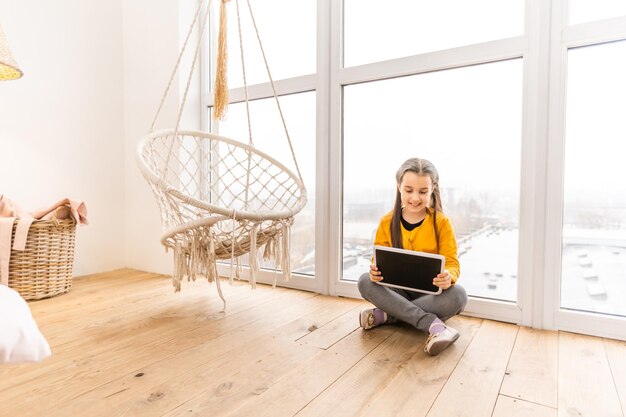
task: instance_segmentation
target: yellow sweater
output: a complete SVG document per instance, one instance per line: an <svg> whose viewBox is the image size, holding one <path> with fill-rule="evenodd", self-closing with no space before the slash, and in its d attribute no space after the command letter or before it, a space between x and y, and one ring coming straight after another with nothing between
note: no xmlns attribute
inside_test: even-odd
<svg viewBox="0 0 626 417"><path fill-rule="evenodd" d="M450 219L441 212L437 212L437 228L439 232L439 253L437 250L436 237L434 231L432 214L429 212L421 225L410 231L406 230L401 224L402 241L404 249L437 254L438 253L445 256L445 268L449 271L453 285L455 284L460 274L460 265L457 256L457 246L455 234ZM381 218L379 226L376 233L374 245L378 245L392 247L391 232L390 225L391 227L392 211Z"/></svg>

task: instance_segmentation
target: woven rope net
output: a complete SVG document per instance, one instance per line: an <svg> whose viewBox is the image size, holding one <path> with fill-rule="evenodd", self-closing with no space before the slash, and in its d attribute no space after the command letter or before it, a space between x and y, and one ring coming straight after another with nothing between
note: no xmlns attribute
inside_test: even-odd
<svg viewBox="0 0 626 417"><path fill-rule="evenodd" d="M259 251L264 244L263 258L275 260L282 270L284 278L288 279L291 273L289 250L289 233L294 217L306 204L306 190L300 179L276 160L245 144L209 133L170 130L151 133L141 140L138 149L138 166L151 186L160 208L163 231L161 242L165 247L173 249L175 266L173 280L176 290L180 290L180 282L185 276L192 280L202 274L211 282L217 278L216 261L222 259L231 261L244 254L250 254L251 284L255 286ZM238 275L240 268L238 261L236 269Z"/></svg>

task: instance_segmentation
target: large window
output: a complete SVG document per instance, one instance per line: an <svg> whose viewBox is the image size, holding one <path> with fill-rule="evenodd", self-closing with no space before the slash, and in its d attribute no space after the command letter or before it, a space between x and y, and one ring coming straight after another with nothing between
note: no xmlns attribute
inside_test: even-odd
<svg viewBox="0 0 626 417"><path fill-rule="evenodd" d="M603 0L492 0L437 2L421 0L394 0L382 3L369 0L250 0L308 191L309 204L297 217L292 236L292 265L300 280L292 285L334 295L359 297L355 281L369 267L374 236L380 218L393 207L396 168L409 157L429 158L439 170L444 210L455 227L461 266L460 282L471 296L465 313L528 325L626 338L626 311L622 296L626 287L626 167L623 162L626 104L626 6L621 1ZM293 168L246 3L239 1L255 146ZM232 102L227 119L213 130L246 142L248 137L235 2L229 2L229 76ZM213 20L209 45L216 48L217 19ZM208 91L204 101L207 115L213 103ZM215 57L203 61L213 69ZM206 77L207 91L212 83L211 76Z"/></svg>
<svg viewBox="0 0 626 417"><path fill-rule="evenodd" d="M626 68L626 9L623 2L611 1L553 0L555 17L552 21L552 34L562 34L552 37L551 56L549 137L546 197L546 249L544 287L546 291L545 308L542 312L545 326L605 336L626 339L626 311L624 300L626 284L626 187L623 182L626 172L622 156L626 148L623 144L626 127L624 123L626 84L624 76Z"/></svg>
<svg viewBox="0 0 626 417"><path fill-rule="evenodd" d="M567 109L565 147L565 174L562 263L561 306L565 308L626 316L626 305L624 298L626 286L626 165L624 161L626 129L624 118L626 107L626 41L570 49L568 53Z"/></svg>

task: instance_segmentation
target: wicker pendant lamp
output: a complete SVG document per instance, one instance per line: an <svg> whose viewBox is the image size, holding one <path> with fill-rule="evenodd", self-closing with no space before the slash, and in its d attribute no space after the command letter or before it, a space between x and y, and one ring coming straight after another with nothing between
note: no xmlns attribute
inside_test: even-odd
<svg viewBox="0 0 626 417"><path fill-rule="evenodd" d="M14 59L3 32L0 25L0 81L9 80L14 80L19 78L23 75L22 71L18 68L17 64Z"/></svg>

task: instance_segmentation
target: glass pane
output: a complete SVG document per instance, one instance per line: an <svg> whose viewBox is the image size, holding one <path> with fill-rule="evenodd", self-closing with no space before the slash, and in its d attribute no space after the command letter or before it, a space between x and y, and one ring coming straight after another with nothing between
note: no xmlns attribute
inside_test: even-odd
<svg viewBox="0 0 626 417"><path fill-rule="evenodd" d="M250 0L254 17L268 62L273 80L282 79L316 73L316 23L317 5L315 0ZM248 85L269 82L269 79L257 37L246 1L240 1L239 5L246 77ZM227 44L228 48L228 72L229 88L243 87L243 78L236 4L234 2L227 2L228 24ZM210 32L215 38L214 45L217 45L217 36L219 25L219 1L214 1L210 26ZM212 54L216 55L216 47ZM214 80L214 73L210 79Z"/></svg>
<svg viewBox="0 0 626 417"><path fill-rule="evenodd" d="M500 62L349 86L344 88L343 278L354 281L369 268L373 238L380 218L392 209L395 192L395 173L402 162L410 157L421 157L432 161L439 171L444 211L451 217L457 237L461 267L460 283L473 295L506 300L517 300L517 272L522 96L522 60Z"/></svg>
<svg viewBox="0 0 626 417"><path fill-rule="evenodd" d="M421 0L397 0L382 2L374 0L344 0L344 66L347 67L440 50L511 37L524 35L524 0L503 1L499 0L450 0L445 2Z"/></svg>
<svg viewBox="0 0 626 417"><path fill-rule="evenodd" d="M280 102L300 169L307 189L308 202L304 209L296 216L291 235L291 263L293 272L311 275L315 274L315 189L316 137L315 132L316 96L315 92L303 93L280 97ZM250 110L253 141L256 148L277 160L297 175L296 170L274 97L250 102ZM229 105L227 120L220 123L219 134L248 144L248 126L245 103ZM260 265L265 268L274 268L274 263L262 260L262 250L259 256ZM246 265L248 258L242 258Z"/></svg>
<svg viewBox="0 0 626 417"><path fill-rule="evenodd" d="M614 17L626 15L626 2L623 0L570 0L569 14L570 12L569 20L570 24L575 24L599 20Z"/></svg>
<svg viewBox="0 0 626 417"><path fill-rule="evenodd" d="M626 316L626 305L623 301L623 296L626 292L626 180L626 165L623 158L626 153L626 121L623 116L626 112L626 77L626 41L569 50L568 56L568 69L566 131L561 294L561 308L598 312Z"/></svg>

